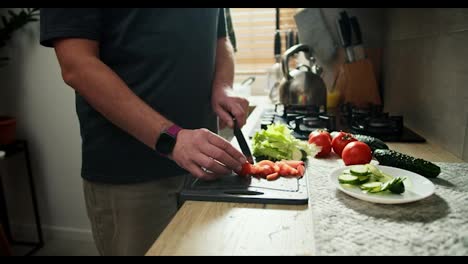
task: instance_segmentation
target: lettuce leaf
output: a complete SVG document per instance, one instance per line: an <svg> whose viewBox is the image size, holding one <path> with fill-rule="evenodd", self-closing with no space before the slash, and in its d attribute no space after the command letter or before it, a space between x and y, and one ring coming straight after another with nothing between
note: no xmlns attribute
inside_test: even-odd
<svg viewBox="0 0 468 264"><path fill-rule="evenodd" d="M321 150L314 144L310 144L306 141L302 141L292 136L291 131L285 124L276 124L276 123L268 126L266 130L261 130L255 133L252 139L253 154L256 158L260 157L272 160L280 160L284 159L289 160L293 160L293 153L297 153L299 151L303 154L301 159L306 160L308 156L314 156Z"/></svg>

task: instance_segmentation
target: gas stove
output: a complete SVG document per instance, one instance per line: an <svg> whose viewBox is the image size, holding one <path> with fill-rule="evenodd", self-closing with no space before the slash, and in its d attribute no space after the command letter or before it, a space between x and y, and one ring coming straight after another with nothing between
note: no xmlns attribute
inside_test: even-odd
<svg viewBox="0 0 468 264"><path fill-rule="evenodd" d="M382 105L369 105L366 107L357 107L350 104L345 104L340 107L327 112L316 107L310 106L293 106L275 105L274 109L266 109L262 114L258 124L249 136L252 137L257 130L264 129L269 125L275 123L281 123L287 125L292 131L293 136L302 140L307 140L309 133L317 129L324 129L330 131L343 131L355 134L359 134L372 136L388 142L426 142L424 138L403 125L403 116L391 115L383 110Z"/></svg>
<svg viewBox="0 0 468 264"><path fill-rule="evenodd" d="M251 137L257 131L261 129L266 129L268 125L275 123L279 123L287 125L292 131L293 136L299 139L306 140L311 132L317 129L327 129L328 131L332 131L336 130L336 119L335 115L328 113L317 107L309 106L293 106L275 105L274 109L265 110L261 117L259 126L255 127L258 128L252 132Z"/></svg>

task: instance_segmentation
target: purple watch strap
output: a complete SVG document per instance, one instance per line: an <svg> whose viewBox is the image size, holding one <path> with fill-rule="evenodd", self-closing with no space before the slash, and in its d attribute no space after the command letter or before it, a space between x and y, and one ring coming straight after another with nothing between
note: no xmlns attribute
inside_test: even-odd
<svg viewBox="0 0 468 264"><path fill-rule="evenodd" d="M176 137L180 130L182 130L182 128L174 124L174 125L171 126L165 131L169 134L175 137Z"/></svg>

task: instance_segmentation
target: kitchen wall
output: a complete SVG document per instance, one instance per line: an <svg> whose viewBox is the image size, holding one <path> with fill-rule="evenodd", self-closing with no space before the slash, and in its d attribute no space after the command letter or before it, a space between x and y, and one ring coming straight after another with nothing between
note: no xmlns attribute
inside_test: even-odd
<svg viewBox="0 0 468 264"><path fill-rule="evenodd" d="M388 25L385 53L384 98L386 109L393 113L403 114L407 125L419 132L429 140L439 144L447 150L468 162L468 31L468 9L464 8L400 8L387 11Z"/></svg>
<svg viewBox="0 0 468 264"><path fill-rule="evenodd" d="M53 50L39 46L39 23L34 23L15 33L13 39L4 50L10 57L10 64L4 68L0 68L0 113L13 115L18 119L18 137L28 140L31 149L32 167L37 187L41 218L47 235L52 236L65 236L71 238L91 240L90 226L87 219L82 191L82 182L80 176L80 168L81 160L79 127L75 111L74 93L72 89L65 85L60 75L60 69ZM10 181L9 188L10 208L13 216L23 215L23 205L25 193L19 189L22 184L14 183ZM23 163L19 160L11 163L9 169L14 173L8 177L19 179L25 175L21 167ZM15 224L22 226L29 223L13 218ZM15 175L16 170L19 174Z"/></svg>

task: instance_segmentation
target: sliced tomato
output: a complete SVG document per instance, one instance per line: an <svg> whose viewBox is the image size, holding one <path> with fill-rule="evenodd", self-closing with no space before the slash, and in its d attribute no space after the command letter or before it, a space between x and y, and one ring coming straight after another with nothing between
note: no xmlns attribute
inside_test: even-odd
<svg viewBox="0 0 468 264"><path fill-rule="evenodd" d="M262 173L260 173L264 176L266 176L270 174L275 172L273 167L268 165L264 165L260 166L262 167Z"/></svg>
<svg viewBox="0 0 468 264"><path fill-rule="evenodd" d="M290 172L290 176L298 176L299 173L297 169L293 168L292 168Z"/></svg>
<svg viewBox="0 0 468 264"><path fill-rule="evenodd" d="M304 176L305 171L305 167L303 165L299 165L297 168L298 172L299 172L299 176Z"/></svg>
<svg viewBox="0 0 468 264"><path fill-rule="evenodd" d="M272 167L276 164L272 161L268 160L261 160L263 161L259 161L259 162L255 164L257 165L264 166L262 165L267 165Z"/></svg>
<svg viewBox="0 0 468 264"><path fill-rule="evenodd" d="M237 173L240 176L244 176L244 177L248 175L253 174L252 169L253 166L249 163L247 162L243 164L242 167L241 171Z"/></svg>
<svg viewBox="0 0 468 264"><path fill-rule="evenodd" d="M266 176L266 179L269 181L277 180L279 177L280 176L279 173L275 172L275 173L270 174Z"/></svg>
<svg viewBox="0 0 468 264"><path fill-rule="evenodd" d="M304 161L290 160L282 160L282 162L283 162L294 168L296 168L300 165L304 165Z"/></svg>
<svg viewBox="0 0 468 264"><path fill-rule="evenodd" d="M279 174L282 176L288 176L293 174L293 170L296 170L285 162L279 162L280 169Z"/></svg>
<svg viewBox="0 0 468 264"><path fill-rule="evenodd" d="M280 166L277 164L276 163L273 167L273 168L275 172L279 172L280 170Z"/></svg>

